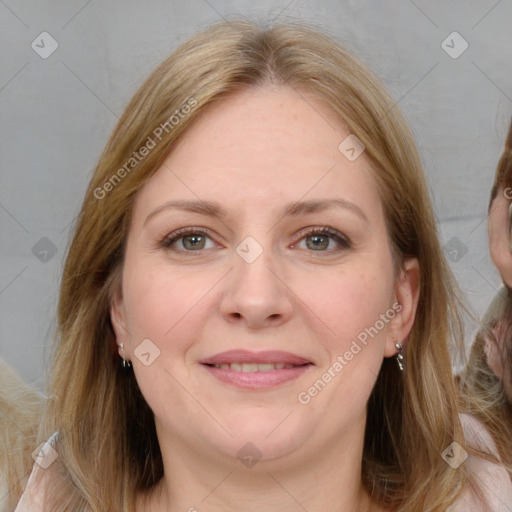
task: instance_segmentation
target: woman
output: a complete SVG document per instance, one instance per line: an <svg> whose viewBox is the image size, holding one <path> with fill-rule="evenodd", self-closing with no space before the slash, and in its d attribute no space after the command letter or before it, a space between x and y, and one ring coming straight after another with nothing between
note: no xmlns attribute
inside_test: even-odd
<svg viewBox="0 0 512 512"><path fill-rule="evenodd" d="M460 379L460 383L464 391L480 397L479 406L471 412L483 422L496 440L501 457L512 469L512 121L506 139L504 149L496 169L494 183L491 193L488 220L489 246L491 257L501 276L504 284L493 299L483 319L482 329L477 333L468 364Z"/></svg>
<svg viewBox="0 0 512 512"><path fill-rule="evenodd" d="M264 30L248 22L234 20L211 27L184 44L156 69L129 103L101 157L86 194L64 270L59 306L59 336L50 386L51 395L40 430L40 442L49 438L16 512L37 508L47 511L274 510L433 511L482 509L489 494L488 469L470 470L478 461L496 461L489 438L484 446L465 442L449 358L450 324L459 340L454 284L441 253L422 169L410 132L381 84L356 60L330 38L306 27L287 25ZM501 468L493 465L498 483L506 485Z"/></svg>

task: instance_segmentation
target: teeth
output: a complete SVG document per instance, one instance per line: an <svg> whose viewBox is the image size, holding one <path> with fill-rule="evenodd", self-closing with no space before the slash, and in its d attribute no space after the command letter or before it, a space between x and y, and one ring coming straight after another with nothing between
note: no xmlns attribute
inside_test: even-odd
<svg viewBox="0 0 512 512"><path fill-rule="evenodd" d="M270 363L267 363L263 364L258 364L254 366L257 366L257 371L264 372L272 371L277 368L276 367L274 364Z"/></svg>
<svg viewBox="0 0 512 512"><path fill-rule="evenodd" d="M234 371L240 371L249 373L256 372L267 372L275 370L293 368L298 365L279 363L230 363L232 364L225 363L220 364L215 364L213 367L223 369L230 369Z"/></svg>

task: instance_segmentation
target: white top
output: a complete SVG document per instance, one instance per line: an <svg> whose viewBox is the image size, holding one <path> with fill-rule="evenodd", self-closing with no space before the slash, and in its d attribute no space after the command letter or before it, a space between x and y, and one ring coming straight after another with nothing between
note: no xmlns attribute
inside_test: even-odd
<svg viewBox="0 0 512 512"><path fill-rule="evenodd" d="M512 482L506 469L479 457L469 456L464 463L469 465L469 470L484 494L491 512L512 512ZM499 458L498 451L494 441L482 423L473 416L461 413L460 417L467 444L472 447L483 451L487 451ZM480 503L476 504L470 489L466 489L454 505L448 508L447 512L479 512L484 510Z"/></svg>
<svg viewBox="0 0 512 512"><path fill-rule="evenodd" d="M476 479L484 494L491 512L512 512L512 482L506 470L492 463L470 455L462 462L465 452L455 447L451 454L452 467L457 466L458 462L469 465L469 469ZM25 490L14 512L40 512L44 509L43 498L48 473L45 473L45 469L50 466L57 456L55 449L58 436L56 431L43 446L34 465ZM489 433L480 421L468 414L461 414L460 418L468 446L487 451L498 457L498 452L495 444ZM482 505L475 503L475 499L471 494L470 489L466 489L456 503L448 508L446 512L484 512Z"/></svg>

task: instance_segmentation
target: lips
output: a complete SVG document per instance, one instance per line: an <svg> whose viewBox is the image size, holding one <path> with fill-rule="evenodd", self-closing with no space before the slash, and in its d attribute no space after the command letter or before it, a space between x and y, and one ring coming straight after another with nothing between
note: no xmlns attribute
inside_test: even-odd
<svg viewBox="0 0 512 512"><path fill-rule="evenodd" d="M204 359L199 362L206 371L218 381L240 388L253 391L269 389L297 379L313 366L312 362L298 355L281 351L271 351L251 352L244 350L231 350Z"/></svg>
<svg viewBox="0 0 512 512"><path fill-rule="evenodd" d="M292 353L280 351L271 351L251 352L244 350L232 350L217 354L211 357L206 358L199 361L200 364L212 366L227 365L242 365L246 364L257 365L285 365L300 366L309 364L313 364L311 361Z"/></svg>
<svg viewBox="0 0 512 512"><path fill-rule="evenodd" d="M201 367L218 381L240 388L254 391L271 389L297 379L310 369L314 364L299 356L283 352L268 352L252 353L245 351L231 351L215 355L202 361ZM288 361L287 364L281 361Z"/></svg>

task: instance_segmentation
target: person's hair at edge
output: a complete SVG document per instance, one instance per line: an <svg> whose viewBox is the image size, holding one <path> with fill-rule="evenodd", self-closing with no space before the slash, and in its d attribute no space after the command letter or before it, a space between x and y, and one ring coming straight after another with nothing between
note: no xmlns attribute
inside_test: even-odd
<svg viewBox="0 0 512 512"><path fill-rule="evenodd" d="M489 365L488 357L490 344L497 351L496 357L500 359L500 365L504 368L512 368L512 291L505 287L500 290L501 297L497 297L492 303L502 303L484 321L474 340L467 366L458 378L462 391L463 398L468 397L467 408L468 412L480 420L491 434L495 441L502 461L506 465L512 479L512 404L505 391L503 379L508 376L498 377ZM474 401L475 395L480 400Z"/></svg>
<svg viewBox="0 0 512 512"><path fill-rule="evenodd" d="M475 338L467 366L460 376L459 381L463 391L463 395L478 396L478 401L470 400L467 405L470 413L479 419L485 425L496 441L501 459L507 466L512 478L512 404L506 394L502 379L496 376L488 362L488 345L494 346L502 368L512 368L512 290L505 286L500 291L489 308L481 328ZM499 193L503 193L508 187L512 187L512 119L511 119L503 150L496 168L494 182L490 196L489 211Z"/></svg>
<svg viewBox="0 0 512 512"><path fill-rule="evenodd" d="M36 445L37 427L44 404L44 397L31 386L25 383L23 379L0 358L0 511L6 494L1 485L8 481L7 491L12 495L21 495L23 481L21 477L27 473L28 469L34 462L30 454ZM11 503L8 511L14 508L15 503ZM17 435L9 435L12 430Z"/></svg>
<svg viewBox="0 0 512 512"><path fill-rule="evenodd" d="M48 510L61 512L134 510L135 496L156 484L164 472L153 416L138 387L133 372L123 372L109 315L110 300L121 285L123 258L134 197L163 162L178 139L207 106L240 89L276 84L307 89L327 104L364 144L366 156L373 162L397 273L406 256L418 257L421 269L420 297L415 322L407 342L407 371L400 375L393 359L385 359L369 401L363 458L363 482L376 503L402 512L445 511L471 479L463 465L455 472L440 455L454 440L464 447L464 436L458 414L459 404L450 361L449 342L462 343L462 323L458 312L456 285L443 256L438 239L435 220L422 167L412 135L393 101L377 78L331 37L298 22L263 28L245 20L230 20L207 28L174 51L143 83L124 111L99 160L79 214L63 272L58 309L58 330L47 404L39 431L38 443L46 440L55 430L59 430L58 457L51 467L67 484L51 486L51 505ZM100 201L96 192L146 141L156 127L165 122L192 96L198 105L163 137L156 147Z"/></svg>

